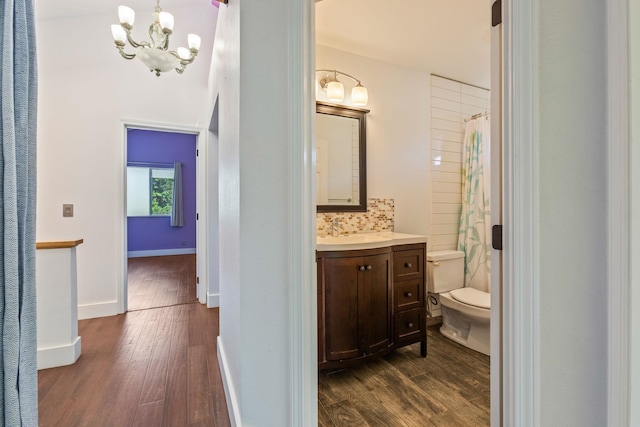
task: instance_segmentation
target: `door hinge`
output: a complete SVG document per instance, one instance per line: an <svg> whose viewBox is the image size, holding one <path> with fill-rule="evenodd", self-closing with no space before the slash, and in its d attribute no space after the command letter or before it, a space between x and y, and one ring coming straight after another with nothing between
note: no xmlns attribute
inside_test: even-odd
<svg viewBox="0 0 640 427"><path fill-rule="evenodd" d="M503 243L502 232L503 226L501 225L493 225L492 228L492 245L493 249L498 250L502 250L503 248Z"/></svg>
<svg viewBox="0 0 640 427"><path fill-rule="evenodd" d="M196 279L196 284L197 284L201 283L199 281L199 276L197 276Z"/></svg>
<svg viewBox="0 0 640 427"><path fill-rule="evenodd" d="M197 213L196 216L196 220L199 220L199 213Z"/></svg>
<svg viewBox="0 0 640 427"><path fill-rule="evenodd" d="M491 22L492 27L494 27L502 23L502 0L496 0L492 5L492 24Z"/></svg>
<svg viewBox="0 0 640 427"><path fill-rule="evenodd" d="M199 151L197 148L196 153L197 158L199 155Z"/></svg>

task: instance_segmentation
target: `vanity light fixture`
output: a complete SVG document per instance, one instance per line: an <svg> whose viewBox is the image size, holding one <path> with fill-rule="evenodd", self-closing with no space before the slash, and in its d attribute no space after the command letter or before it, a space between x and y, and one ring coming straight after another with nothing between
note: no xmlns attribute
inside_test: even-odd
<svg viewBox="0 0 640 427"><path fill-rule="evenodd" d="M332 102L343 102L344 98L344 86L338 79L338 75L344 76L356 82L356 85L352 88L351 95L351 101L354 106L365 107L368 103L368 90L361 84L360 80L348 74L335 70L320 69L315 72L325 74L318 80L318 84L321 89L327 93L328 100Z"/></svg>
<svg viewBox="0 0 640 427"><path fill-rule="evenodd" d="M118 12L120 24L115 24L111 26L112 33L116 46L122 57L129 60L137 57L153 72L158 76L163 72L175 69L179 74L183 73L187 65L192 63L197 55L200 47L201 41L200 37L194 34L188 34L188 49L184 47L178 47L176 51L169 51L169 37L172 33L174 25L174 16L162 10L159 5L159 0L157 0L155 10L153 14L154 21L149 27L148 33L151 41L135 42L131 36L131 32L135 18L135 12L127 6L118 6ZM127 41L133 48L137 49L135 53L125 53L124 48Z"/></svg>

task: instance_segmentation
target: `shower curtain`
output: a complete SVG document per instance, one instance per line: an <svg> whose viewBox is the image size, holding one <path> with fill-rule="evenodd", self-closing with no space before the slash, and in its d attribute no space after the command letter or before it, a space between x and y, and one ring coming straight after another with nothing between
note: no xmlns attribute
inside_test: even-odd
<svg viewBox="0 0 640 427"><path fill-rule="evenodd" d="M458 242L458 250L465 252L465 286L488 292L490 288L490 185L490 170L489 166L490 152L490 127L487 117L481 117L467 122L463 148L462 193L462 206Z"/></svg>

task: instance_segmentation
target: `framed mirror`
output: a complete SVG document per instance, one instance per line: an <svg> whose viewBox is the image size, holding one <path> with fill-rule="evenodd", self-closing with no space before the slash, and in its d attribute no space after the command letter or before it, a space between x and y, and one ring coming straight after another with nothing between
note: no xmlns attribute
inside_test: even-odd
<svg viewBox="0 0 640 427"><path fill-rule="evenodd" d="M366 170L366 115L370 110L353 107L341 106L320 102L316 102L316 178L317 212L363 212L367 211Z"/></svg>

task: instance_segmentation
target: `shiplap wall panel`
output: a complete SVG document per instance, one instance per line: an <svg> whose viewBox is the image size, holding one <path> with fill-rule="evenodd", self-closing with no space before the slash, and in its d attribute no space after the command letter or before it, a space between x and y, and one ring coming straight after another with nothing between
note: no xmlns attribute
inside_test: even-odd
<svg viewBox="0 0 640 427"><path fill-rule="evenodd" d="M431 188L432 192L431 203L431 238L429 242L430 250L448 250L457 248L458 229L461 207L462 179L462 157L465 120L472 115L489 111L489 91L484 89L437 76L431 75L431 104Z"/></svg>

